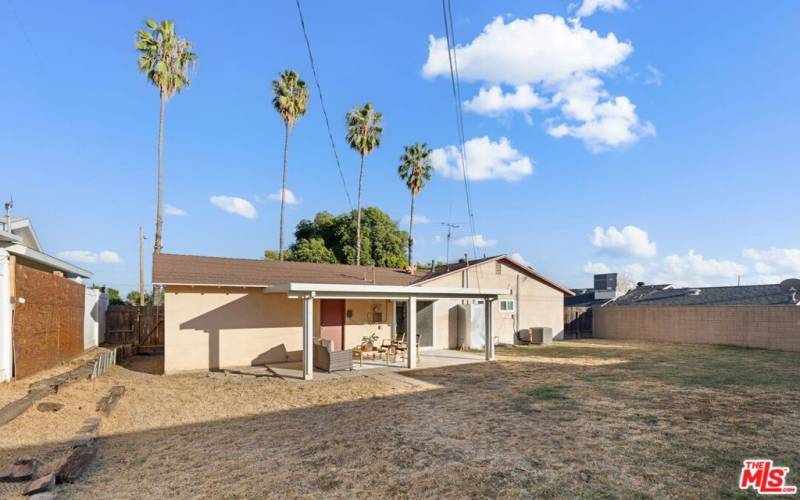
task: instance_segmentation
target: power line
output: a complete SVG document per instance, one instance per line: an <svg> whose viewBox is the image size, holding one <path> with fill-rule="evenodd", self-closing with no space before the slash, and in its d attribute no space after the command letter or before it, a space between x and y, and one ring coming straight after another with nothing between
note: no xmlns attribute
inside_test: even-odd
<svg viewBox="0 0 800 500"><path fill-rule="evenodd" d="M320 83L317 73L314 59L300 3L300 0L296 0L296 4L298 11L301 26L306 44L311 67L317 90L322 110L327 131L343 187L351 211L353 210L353 206L336 148L332 133Z"/></svg>
<svg viewBox="0 0 800 500"><path fill-rule="evenodd" d="M454 32L450 0L442 0L443 13L448 50L448 57L453 97L455 102L456 119L460 153L463 175L467 207L472 237L471 236L474 257L477 258L478 254L475 242L476 229L474 219L474 212L472 204L468 167L468 161L465 146L466 141L463 120L463 113L461 105L461 99L459 78L455 47Z"/></svg>
<svg viewBox="0 0 800 500"><path fill-rule="evenodd" d="M450 0L442 0L442 5L448 52L448 57L452 89L455 105L457 129L460 146L460 152L468 214L471 233L471 240L474 258L478 260L478 252L476 242L476 230L474 213L471 196L468 167L468 160L465 145L465 134L457 59L455 48L455 39L451 5ZM478 288L480 288L479 273L475 273L478 280Z"/></svg>

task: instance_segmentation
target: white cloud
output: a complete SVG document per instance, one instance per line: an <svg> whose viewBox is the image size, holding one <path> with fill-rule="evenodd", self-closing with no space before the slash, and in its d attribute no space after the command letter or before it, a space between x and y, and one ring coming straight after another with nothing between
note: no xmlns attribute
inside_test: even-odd
<svg viewBox="0 0 800 500"><path fill-rule="evenodd" d="M470 42L456 47L460 76L466 81L478 81L484 84L478 95L464 103L468 110L496 116L511 111L527 112L548 102L547 94L554 95L550 104L560 105L560 114L547 130L554 137L570 136L582 140L592 152L629 145L644 136L654 134L655 126L638 118L635 105L625 96L610 96L603 88L601 76L621 66L634 49L630 42L620 41L612 32L604 36L577 23L568 23L563 17L541 14L528 19L516 19L506 22L499 16L485 26L482 32ZM449 76L449 64L446 38L430 37L428 58L421 71L425 77ZM501 84L515 86L515 93L503 94ZM609 0L594 2L594 9L605 7Z"/></svg>
<svg viewBox="0 0 800 500"><path fill-rule="evenodd" d="M532 267L529 262L525 259L523 257L519 252L515 252L510 255L512 259L526 266L531 267Z"/></svg>
<svg viewBox="0 0 800 500"><path fill-rule="evenodd" d="M238 215L248 219L255 219L257 216L257 211L250 201L242 198L222 195L216 195L210 197L209 201L214 205L226 212L229 213Z"/></svg>
<svg viewBox="0 0 800 500"><path fill-rule="evenodd" d="M414 219L414 225L422 224L426 224L430 223L430 219L423 215L419 214L415 214ZM406 214L400 220L400 224L403 226L407 226L410 221L410 215Z"/></svg>
<svg viewBox="0 0 800 500"><path fill-rule="evenodd" d="M474 241L474 246L478 248L486 248L495 246L498 241L490 239L485 239L482 234L477 234L473 236L467 236L454 240L456 245L465 247L472 246Z"/></svg>
<svg viewBox="0 0 800 500"><path fill-rule="evenodd" d="M165 204L164 211L165 215L179 216L183 216L188 215L186 211L180 208L174 206L170 204Z"/></svg>
<svg viewBox="0 0 800 500"><path fill-rule="evenodd" d="M288 205L297 205L301 203L301 202L294 194L291 190L287 189L285 191L285 203ZM268 195L268 199L272 201L281 202L281 190L279 189L276 193L272 193Z"/></svg>
<svg viewBox="0 0 800 500"><path fill-rule="evenodd" d="M600 262L595 262L589 261L584 265L583 270L585 273L593 275L596 274L605 274L611 272L609 266L604 263Z"/></svg>
<svg viewBox="0 0 800 500"><path fill-rule="evenodd" d="M437 234L433 236L433 241L434 243L438 243L442 241L442 236Z"/></svg>
<svg viewBox="0 0 800 500"><path fill-rule="evenodd" d="M586 74L606 71L618 65L628 57L634 48L627 42L620 42L613 33L603 37L596 32L579 26L570 26L563 17L540 14L528 19L516 19L506 23L502 17L497 17L484 27L483 31L470 43L456 47L460 78L468 81L501 82L513 85L542 84L549 86L569 81L577 74ZM449 76L449 64L446 38L436 38L431 35L429 39L429 54L422 70L424 77Z"/></svg>
<svg viewBox="0 0 800 500"><path fill-rule="evenodd" d="M529 84L516 86L513 92L504 93L500 85L494 85L488 88L482 87L478 94L470 100L464 102L464 109L479 114L490 116L498 116L511 111L522 112L530 124L531 120L527 112L536 108L547 108L548 100L538 95Z"/></svg>
<svg viewBox="0 0 800 500"><path fill-rule="evenodd" d="M766 250L759 250L750 248L744 249L742 253L744 257L753 261L754 269L758 274L752 278L761 283L776 283L788 278L800 278L800 249L794 248L773 248Z"/></svg>
<svg viewBox="0 0 800 500"><path fill-rule="evenodd" d="M591 16L598 10L609 12L616 10L626 10L628 7L626 0L584 0L576 12L576 18L583 18ZM574 8L576 4L571 4L569 8Z"/></svg>
<svg viewBox="0 0 800 500"><path fill-rule="evenodd" d="M684 255L673 254L665 258L655 276L655 281L671 283L677 287L690 286L736 285L737 277L747 274L747 267L734 261L726 260L708 259L691 249Z"/></svg>
<svg viewBox="0 0 800 500"><path fill-rule="evenodd" d="M645 79L645 83L649 85L661 86L663 81L663 74L659 69L651 65L647 66L648 75Z"/></svg>
<svg viewBox="0 0 800 500"><path fill-rule="evenodd" d="M533 170L533 164L531 160L512 147L509 140L502 136L498 142L491 141L487 136L470 139L464 144L467 158L467 167L470 180L500 179L512 182L531 174ZM434 149L431 154L431 161L434 168L443 176L455 179L463 179L460 157L459 148L455 146Z"/></svg>
<svg viewBox="0 0 800 500"><path fill-rule="evenodd" d="M116 252L109 250L105 250L97 252L86 250L71 250L67 251L63 251L56 254L60 259L71 262L88 263L119 263L122 261L120 257Z"/></svg>
<svg viewBox="0 0 800 500"><path fill-rule="evenodd" d="M655 127L649 122L641 123L635 112L635 107L627 97L621 96L608 101L596 102L590 107L590 116L579 125L569 125L562 123L548 128L548 134L558 138L569 136L582 140L590 151L599 152L632 144L642 137L655 135Z"/></svg>
<svg viewBox="0 0 800 500"><path fill-rule="evenodd" d="M606 229L599 226L594 228L591 240L592 245L603 250L611 253L644 257L651 257L656 255L657 251L655 243L650 241L647 232L638 227L629 225L619 231L614 225Z"/></svg>

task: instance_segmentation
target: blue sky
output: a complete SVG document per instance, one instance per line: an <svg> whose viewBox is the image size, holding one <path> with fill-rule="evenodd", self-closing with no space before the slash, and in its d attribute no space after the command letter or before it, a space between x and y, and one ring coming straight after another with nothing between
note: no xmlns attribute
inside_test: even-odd
<svg viewBox="0 0 800 500"><path fill-rule="evenodd" d="M472 191L480 254L518 253L540 272L572 286L589 286L591 270L623 271L635 279L699 285L766 282L800 274L797 212L800 61L797 33L800 11L797 2L675 2L592 0L571 7L567 1L454 2L455 33L463 85L465 129L473 176ZM153 244L158 93L137 70L134 37L146 17L174 19L178 33L192 41L199 58L191 87L168 103L165 136L165 201L186 214L166 216L164 241L167 252L257 258L276 245L279 205L268 197L279 190L283 139L282 123L271 107L269 83L285 68L294 68L311 84L311 72L293 1L256 2L56 2L9 0L1 4L0 51L6 70L0 80L0 196L14 196L17 214L31 217L47 252L68 257L96 273L95 281L127 290L137 287L137 226L142 223ZM417 213L431 222L414 228L419 261L445 256L443 221L467 222L462 180L454 177L448 147L458 144L449 76L441 71L443 26L440 2L328 2L304 0L303 7L350 195L355 196L359 157L344 144L344 113L367 100L384 114L385 135L381 147L367 159L365 205L377 205L399 220L409 212L409 194L395 172L403 145L422 140L437 150L438 172L417 200ZM287 227L324 209L338 214L348 208L324 126L314 85L308 111L292 133L288 187L300 201L288 210ZM253 219L222 211L210 202L212 195L248 199L257 213ZM451 256L472 250L453 244ZM453 238L471 235L465 224Z"/></svg>

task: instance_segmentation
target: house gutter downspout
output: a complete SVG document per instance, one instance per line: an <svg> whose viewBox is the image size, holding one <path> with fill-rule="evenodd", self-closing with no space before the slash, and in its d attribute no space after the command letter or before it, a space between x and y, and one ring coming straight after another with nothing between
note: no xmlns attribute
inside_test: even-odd
<svg viewBox="0 0 800 500"><path fill-rule="evenodd" d="M10 254L4 249L0 249L0 383L11 380L13 364L12 325L11 280Z"/></svg>

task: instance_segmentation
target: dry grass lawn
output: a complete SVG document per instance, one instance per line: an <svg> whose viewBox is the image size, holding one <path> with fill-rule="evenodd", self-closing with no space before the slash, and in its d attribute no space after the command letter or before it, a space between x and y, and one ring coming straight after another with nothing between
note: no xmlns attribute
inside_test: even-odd
<svg viewBox="0 0 800 500"><path fill-rule="evenodd" d="M65 498L230 497L581 497L586 498L645 497L702 498L739 496L736 483L742 458L767 457L793 469L788 479L800 484L800 354L733 348L587 340L556 343L552 346L498 349L498 362L408 372L415 384L363 376L302 384L267 378L251 379L198 375L159 377L116 367L95 382L77 382L49 399L67 405L58 413L40 413L34 408L0 430L0 465L22 456L46 457L64 445L112 385L123 384L128 390L112 416L102 422L99 457L80 483L57 488L58 495Z"/></svg>

